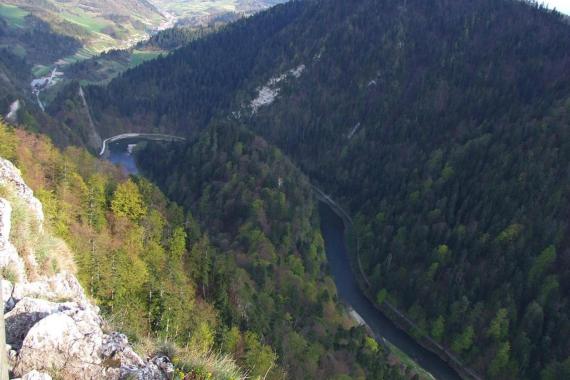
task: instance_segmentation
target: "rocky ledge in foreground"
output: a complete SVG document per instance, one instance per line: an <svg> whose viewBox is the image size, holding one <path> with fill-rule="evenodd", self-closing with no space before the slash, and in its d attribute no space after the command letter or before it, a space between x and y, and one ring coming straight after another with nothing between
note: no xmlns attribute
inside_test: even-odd
<svg viewBox="0 0 570 380"><path fill-rule="evenodd" d="M54 377L61 379L169 379L174 368L167 357L159 356L144 360L134 352L125 335L115 332L109 332L99 312L99 308L89 301L73 273L61 272L51 276L43 275L38 268L33 250L27 250L26 258L19 254L10 239L12 212L11 202L0 197L0 273L2 277L2 298L4 306L8 359L12 377L20 377L24 380L45 380ZM9 198L24 204L28 215L37 222L38 231L42 231L43 215L41 204L34 196L32 191L22 179L19 170L10 162L0 157L0 194L9 194Z"/></svg>

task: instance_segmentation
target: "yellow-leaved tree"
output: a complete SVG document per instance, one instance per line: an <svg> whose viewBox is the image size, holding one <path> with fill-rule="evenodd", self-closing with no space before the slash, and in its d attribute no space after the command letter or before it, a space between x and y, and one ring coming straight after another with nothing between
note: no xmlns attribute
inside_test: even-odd
<svg viewBox="0 0 570 380"><path fill-rule="evenodd" d="M137 185L130 179L125 182L120 183L114 193L111 203L111 209L116 216L125 217L133 221L138 221L146 214L147 210Z"/></svg>

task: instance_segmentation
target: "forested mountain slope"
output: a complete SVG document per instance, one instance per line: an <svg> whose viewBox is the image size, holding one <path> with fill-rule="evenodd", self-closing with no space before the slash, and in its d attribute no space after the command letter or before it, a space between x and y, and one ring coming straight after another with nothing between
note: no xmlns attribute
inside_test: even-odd
<svg viewBox="0 0 570 380"><path fill-rule="evenodd" d="M164 189L198 220L208 238L199 240L198 245L212 245L206 257L190 252L192 263L189 268L204 298L215 304L220 311L220 320L232 329L225 334L226 344L231 352L254 369L251 375L262 376L274 353L266 352L257 358L251 357L231 338L240 326L260 337L276 351L274 358L290 379L322 379L365 376L371 379L396 379L401 377L399 368L387 366L384 352L362 327L349 329L349 323L337 303L335 285L326 272L326 259L312 190L307 180L279 150L245 129L229 125L216 125L207 129L191 142L182 145L150 146L140 152L138 160L145 174ZM275 379L281 369L277 368L268 374Z"/></svg>
<svg viewBox="0 0 570 380"><path fill-rule="evenodd" d="M569 198L570 25L560 15L523 2L506 0L360 1L321 0L289 3L232 25L165 58L124 74L105 88L91 88L89 94L104 135L123 129L166 130L177 133L192 133L220 117L248 127L282 148L310 177L347 204L354 215L361 242L360 258L379 301L389 300L403 310L419 325L419 334L428 334L448 347L484 375L494 379L561 378L568 372L570 323L569 296L570 283Z"/></svg>
<svg viewBox="0 0 570 380"><path fill-rule="evenodd" d="M508 63L512 72L507 78L498 71L486 79L501 82L503 87L516 79L513 75L524 76L516 69L529 64L529 60L541 57L548 67L544 83L534 90L534 95L543 94L548 84L562 79L567 41L568 27L560 15L549 14L516 1L480 0L472 3L437 1L433 5L408 3L402 5L364 1L340 2L326 0L288 3L231 25L219 33L199 41L156 63L149 63L118 78L104 91L92 87L90 99L104 128L118 116L137 121L135 128L177 128L182 131L205 125L218 110L225 116L230 111L238 111L256 97L257 89L273 78L302 64L314 70L293 87L299 100L330 90L331 95L321 101L325 107L335 100L334 106L342 106L339 116L362 111L352 106L364 107L359 98L377 99L380 94L395 97L391 87L383 87L370 95L363 87L377 83L376 75L383 75L386 83L401 82L409 87L408 95L413 93L422 75L442 76L446 71L438 67L438 73L430 73L446 57L458 66L455 78L474 80L471 71L496 59L504 65ZM487 61L468 61L474 53ZM527 87L539 79L526 76ZM347 125L341 133L348 134L354 125ZM446 21L441 25L430 20L436 17ZM315 106L315 99L308 99L305 105ZM541 33L528 33L534 27L540 28ZM318 112L324 117L331 113L324 109ZM114 122L113 130L126 126ZM511 39L515 47L519 43L518 51L510 48ZM495 30L487 30L487 24L492 22ZM480 56L489 47L490 53ZM496 40L497 33L505 37ZM521 16L526 23L517 22ZM479 76L485 80L484 71Z"/></svg>
<svg viewBox="0 0 570 380"><path fill-rule="evenodd" d="M127 334L139 352L151 356L160 353L172 357L177 370L175 378L183 378L186 374L195 379L242 379L247 366L242 369L228 356L213 355L214 333L218 329L215 307L195 295L196 286L188 274L188 250L192 249L194 243L187 239L187 230L184 225L185 217L180 207L170 201L152 184L142 179L133 181L111 164L97 159L81 148L67 148L63 153L54 147L48 138L8 127L0 120L0 156L9 159L22 169L23 176L43 205L45 219L43 231L49 238L37 233L35 222L15 208L12 222L16 248L23 254L33 254L37 257L36 269L49 276L61 270L61 261L77 269L77 276L88 296L94 300L111 326ZM87 367L94 363L84 362L98 353L79 355L74 344L72 364L58 362L50 373L70 379L84 378L85 374L80 372L72 373L71 366ZM251 355L258 355L262 345L253 337L249 341L260 349L251 348ZM122 363L112 360L102 363L104 367L116 367ZM2 268L2 277L13 280L9 268ZM33 353L41 347L50 347L36 342L30 348ZM63 239L70 248L63 250L56 238ZM42 357L32 355L27 359L42 363ZM0 185L0 193L5 197L5 189ZM193 231L191 236L200 236L199 232ZM42 280L36 276L29 280ZM202 252L196 247L193 252Z"/></svg>
<svg viewBox="0 0 570 380"><path fill-rule="evenodd" d="M268 12L263 12L247 19L240 20L227 27L223 31L198 40L160 60L160 64L144 64L136 70L130 70L111 82L107 88L93 86L86 89L89 102L94 111L94 116L103 135L109 135L121 130L152 129L157 127L165 129L177 129L183 133L187 130L204 127L213 116L218 108L230 108L236 90L254 78L253 69L259 66L261 71L273 67L276 59L273 52L264 57L257 56L264 46L271 45L282 30L306 8L301 2L291 2L284 6L277 6ZM275 49L281 49L280 45L275 45Z"/></svg>
<svg viewBox="0 0 570 380"><path fill-rule="evenodd" d="M144 166L184 205L184 209L168 199L157 187L142 177L129 177L108 162L97 159L81 148L73 147L60 151L46 137L11 128L0 121L0 156L15 162L43 205L45 220L42 234L37 233L37 226L16 208L13 215L13 238L19 252L34 254L37 258L36 269L49 276L59 272L62 263L77 269L77 276L87 295L96 302L111 327L127 334L135 349L146 357L167 355L174 363L174 379L215 380L308 378L345 378L404 379L405 366L388 365L388 353L368 335L364 327L358 327L337 303L335 284L325 274L324 250L311 190L306 179L280 151L244 129L223 127L206 130L200 138L164 156L160 147L149 147L144 153L150 163ZM69 372L64 361L52 368L44 365L36 368L71 379L82 378L81 372ZM113 371L128 364L114 359L99 363L103 370ZM165 178L153 172L163 164L173 167L175 159L179 166ZM44 345L30 345L30 361L43 363L39 353ZM84 356L74 355L72 365L89 366ZM2 267L2 276L14 282L14 269ZM63 239L70 248L63 251L58 239ZM190 160L182 162L174 153L183 155ZM6 196L5 188L0 185L0 195ZM190 169L191 176L184 176L184 169Z"/></svg>

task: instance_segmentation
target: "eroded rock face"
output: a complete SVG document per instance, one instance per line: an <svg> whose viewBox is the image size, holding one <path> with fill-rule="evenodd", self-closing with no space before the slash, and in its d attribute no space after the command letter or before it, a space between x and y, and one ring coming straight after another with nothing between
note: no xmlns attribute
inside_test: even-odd
<svg viewBox="0 0 570 380"><path fill-rule="evenodd" d="M52 377L48 374L34 370L33 370L22 377L21 380L52 380Z"/></svg>
<svg viewBox="0 0 570 380"><path fill-rule="evenodd" d="M89 302L86 297L81 286L74 275L63 272L51 277L32 282L24 282L16 283L13 288L12 297L17 301L27 297L34 297L54 301L65 301L73 300L82 304L88 304Z"/></svg>
<svg viewBox="0 0 570 380"><path fill-rule="evenodd" d="M174 367L169 358L165 356L158 356L153 358L143 367L135 367L131 369L127 366L121 367L121 378L135 379L139 380L154 379L170 379L174 371Z"/></svg>
<svg viewBox="0 0 570 380"><path fill-rule="evenodd" d="M4 242L8 241L11 228L11 206L9 202L3 199L0 199L0 210L1 214L0 219L0 239Z"/></svg>
<svg viewBox="0 0 570 380"><path fill-rule="evenodd" d="M52 377L48 374L34 370L19 378L15 378L12 380L52 380Z"/></svg>
<svg viewBox="0 0 570 380"><path fill-rule="evenodd" d="M58 312L43 318L30 329L23 342L18 355L18 361L13 373L21 374L32 368L38 370L49 370L56 371L62 378L79 378L80 373L85 378L107 378L106 368L102 364L102 358L97 354L97 350L101 345L102 334L95 331L90 331L94 334L83 334L76 321L71 317L62 312ZM97 326L90 326L93 330L97 330Z"/></svg>
<svg viewBox="0 0 570 380"><path fill-rule="evenodd" d="M4 307L4 313L9 311L10 310L14 307L15 302L11 299L13 290L13 286L11 282L4 279L1 279L1 294Z"/></svg>
<svg viewBox="0 0 570 380"><path fill-rule="evenodd" d="M10 367L13 374L27 380L51 380L50 373L61 379L124 379L165 380L171 377L174 368L167 357L160 357L144 360L134 352L125 335L118 333L104 333L104 322L99 313L99 308L89 301L75 276L70 273L63 272L51 277L40 277L36 281L28 282L23 261L9 240L10 232L11 205L6 199L0 199L0 269L10 268L12 281L2 280L2 294ZM0 185L7 184L15 190L16 194L32 209L40 224L43 220L42 206L21 178L18 170L9 162L0 157Z"/></svg>
<svg viewBox="0 0 570 380"><path fill-rule="evenodd" d="M33 192L22 179L20 171L9 161L0 157L0 185L13 187L16 192L16 195L28 205L34 212L39 222L43 222L44 218L43 210L41 202L36 198L34 197Z"/></svg>
<svg viewBox="0 0 570 380"><path fill-rule="evenodd" d="M125 335L117 333L104 334L100 327L101 319L92 309L83 310L75 308L55 312L37 322L28 332L22 343L18 354L17 363L13 371L17 376L33 368L40 371L55 371L59 377L66 379L120 379L125 378L150 379L168 379L173 370L168 358L154 359L146 362L133 351Z"/></svg>
<svg viewBox="0 0 570 380"><path fill-rule="evenodd" d="M9 312L5 314L6 339L6 343L10 345L15 349L20 349L22 342L33 325L50 314L57 312L66 306L44 300L29 298L25 298L16 304L14 308Z"/></svg>

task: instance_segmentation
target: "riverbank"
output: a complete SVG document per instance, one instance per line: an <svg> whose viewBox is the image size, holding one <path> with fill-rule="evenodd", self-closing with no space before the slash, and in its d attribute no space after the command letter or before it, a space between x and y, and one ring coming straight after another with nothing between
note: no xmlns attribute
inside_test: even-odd
<svg viewBox="0 0 570 380"><path fill-rule="evenodd" d="M421 348L420 352L414 349L404 340L408 348L396 346L433 374L439 379L452 379L479 380L483 379L473 371L465 366L450 352L429 337L418 334L418 330L414 323L395 307L387 302L380 305L376 303L370 284L367 279L358 256L358 239L352 227L352 221L350 215L330 197L319 189L314 187L318 199L321 203L326 204L342 223L342 230L349 243L345 242L347 266L350 269L359 290L376 311L376 313L387 319L391 325L387 328L395 328L403 334L417 346ZM430 369L434 365L439 375ZM434 360L441 362L437 365ZM356 277L354 273L360 274ZM354 252L349 255L349 251Z"/></svg>

